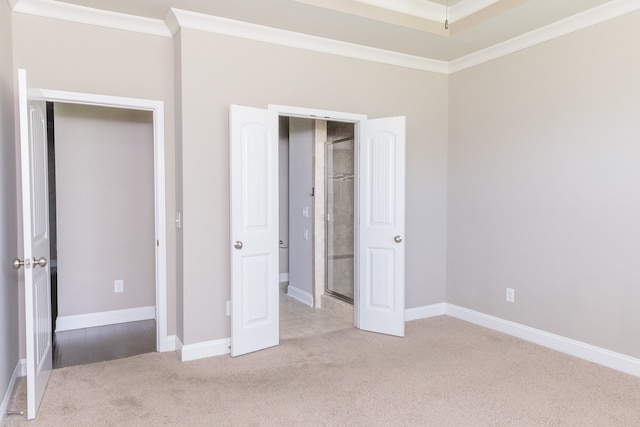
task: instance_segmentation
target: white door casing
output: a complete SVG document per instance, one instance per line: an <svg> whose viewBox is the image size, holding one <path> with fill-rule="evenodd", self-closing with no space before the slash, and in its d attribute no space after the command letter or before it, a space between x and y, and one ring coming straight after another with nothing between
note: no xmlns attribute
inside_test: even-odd
<svg viewBox="0 0 640 427"><path fill-rule="evenodd" d="M45 391L52 368L51 296L49 262L49 225L48 220L47 133L46 106L45 102L28 99L26 72L19 69L18 80L19 124L21 163L24 275L25 291L25 317L27 376L27 419L34 419ZM35 263L40 259L44 259L45 265Z"/></svg>
<svg viewBox="0 0 640 427"><path fill-rule="evenodd" d="M231 356L237 356L279 344L279 282L278 243L279 236L278 177L278 116L275 112L231 104L230 109L231 239L230 243L231 257L231 300L232 310L231 333Z"/></svg>
<svg viewBox="0 0 640 427"><path fill-rule="evenodd" d="M356 319L359 329L399 336L404 336L404 297L405 279L404 275L405 245L404 241L405 223L405 116L361 121L359 130L358 177L359 217L356 267L358 272L359 291L356 301Z"/></svg>
<svg viewBox="0 0 640 427"><path fill-rule="evenodd" d="M168 334L167 267L167 239L165 161L164 120L164 101L83 93L38 88L36 97L42 100L57 103L66 103L148 111L153 114L154 172L155 225L156 241L155 248L156 282L156 350L160 352L173 351L176 347L175 342ZM33 89L28 89L32 93Z"/></svg>

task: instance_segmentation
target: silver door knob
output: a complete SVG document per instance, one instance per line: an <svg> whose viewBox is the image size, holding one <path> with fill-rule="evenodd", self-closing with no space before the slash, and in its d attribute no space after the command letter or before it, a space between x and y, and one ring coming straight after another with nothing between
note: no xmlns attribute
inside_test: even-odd
<svg viewBox="0 0 640 427"><path fill-rule="evenodd" d="M240 241L236 241L234 245L235 248L239 250L243 248L243 243Z"/></svg>
<svg viewBox="0 0 640 427"><path fill-rule="evenodd" d="M20 260L20 259L17 258L12 261L12 266L14 269L18 269L25 265L25 261ZM28 259L27 261L27 265L29 263Z"/></svg>
<svg viewBox="0 0 640 427"><path fill-rule="evenodd" d="M398 235L397 234L394 238L394 241L397 243L403 242L401 241L403 240L402 236Z"/></svg>
<svg viewBox="0 0 640 427"><path fill-rule="evenodd" d="M47 265L47 261L45 257L41 257L38 259L37 260L34 256L33 263L33 267L40 266L40 267L44 267Z"/></svg>

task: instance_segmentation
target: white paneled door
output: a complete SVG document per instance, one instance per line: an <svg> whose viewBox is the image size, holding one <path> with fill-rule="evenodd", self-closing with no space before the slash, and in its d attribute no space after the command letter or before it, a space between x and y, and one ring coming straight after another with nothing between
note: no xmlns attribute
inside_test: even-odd
<svg viewBox="0 0 640 427"><path fill-rule="evenodd" d="M405 226L405 117L388 118L367 120L360 123L359 179L358 186L359 201L358 258L356 263L359 279L359 295L356 299L356 311L357 325L360 329L404 337L404 300L405 278L404 274L405 250L404 236Z"/></svg>
<svg viewBox="0 0 640 427"><path fill-rule="evenodd" d="M232 105L230 109L231 250L231 355L237 356L279 344L278 175L278 114L272 111ZM357 157L358 207L356 253L357 281L355 298L356 326L364 330L404 337L404 299L405 155L405 117L361 120Z"/></svg>
<svg viewBox="0 0 640 427"><path fill-rule="evenodd" d="M279 273L278 250L279 234L278 175L278 117L276 112L233 105L230 108L231 237L230 245L231 255L231 299L232 311L231 334L231 355L236 356L278 345L279 341Z"/></svg>
<svg viewBox="0 0 640 427"><path fill-rule="evenodd" d="M25 70L19 70L18 81L19 115L21 155L22 203L24 249L25 317L27 371L27 419L34 419L45 391L52 368L51 295L49 265L49 226L48 219L47 134L46 106L44 101L36 101L28 96L26 74Z"/></svg>

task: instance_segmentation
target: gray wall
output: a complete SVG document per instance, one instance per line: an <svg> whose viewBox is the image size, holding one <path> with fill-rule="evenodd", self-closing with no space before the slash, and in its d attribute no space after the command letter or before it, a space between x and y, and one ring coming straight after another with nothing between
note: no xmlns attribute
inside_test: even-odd
<svg viewBox="0 0 640 427"><path fill-rule="evenodd" d="M54 105L58 244L58 316L66 316L155 305L154 153L153 130L153 118L151 112L59 103ZM124 293L114 293L115 279L124 280Z"/></svg>
<svg viewBox="0 0 640 427"><path fill-rule="evenodd" d="M229 320L225 315L225 301L229 299L229 224L228 105L234 103L266 108L269 103L360 113L373 117L407 115L407 148L406 307L411 308L445 301L638 357L640 350L637 334L640 272L635 267L640 253L638 219L640 113L640 57L634 54L640 30L640 16L637 12L448 76L184 29L172 39L18 14L13 15L14 66L27 68L32 84L38 87L165 100L167 108L167 182L170 334L176 332L185 345L229 337ZM13 155L10 131L3 125L12 119L3 113L2 155ZM177 151L174 142L174 86L180 106ZM2 108L11 112L11 84L2 86ZM183 210L183 234L176 233L171 212ZM503 300L506 286L516 289L516 303L508 304ZM0 225L11 234L12 212L5 212ZM6 14L2 18L3 50L8 48ZM3 192L14 184L3 166ZM11 81L10 65L3 63L3 81ZM202 268L202 260L214 260L208 268ZM35 27L40 37L31 37Z"/></svg>
<svg viewBox="0 0 640 427"><path fill-rule="evenodd" d="M280 117L279 122L279 217L279 239L283 242L280 246L279 253L279 274L289 273L289 117Z"/></svg>
<svg viewBox="0 0 640 427"><path fill-rule="evenodd" d="M10 266L10 261L18 255L17 229L16 174L16 159L14 129L14 85L12 59L11 13L7 2L0 2L0 72L0 260L0 403L4 398L13 372L19 359L18 318L18 273ZM0 425L4 422L5 413L0 413Z"/></svg>
<svg viewBox="0 0 640 427"><path fill-rule="evenodd" d="M640 323L640 225L640 56L637 52L640 35L640 13L636 12L452 75L450 81L449 202L447 301L458 305L640 358L638 330ZM515 304L505 303L505 287L515 288Z"/></svg>
<svg viewBox="0 0 640 427"><path fill-rule="evenodd" d="M183 343L188 344L230 337L229 319L225 315L225 301L229 299L229 189L228 112L231 103L266 108L269 103L365 114L372 118L407 115L407 151L406 304L408 308L443 302L445 295L446 193L448 108L448 76L313 52L186 29L181 29L180 34L181 71L180 100L182 110L181 131L184 223L184 281L182 314L184 323ZM209 268L202 268L202 259L213 260Z"/></svg>
<svg viewBox="0 0 640 427"><path fill-rule="evenodd" d="M289 215L289 287L294 287L313 296L313 199L310 195L313 185L313 159L315 120L291 117L289 121ZM303 208L307 208L307 217L302 216ZM305 229L307 233L307 239L304 238Z"/></svg>

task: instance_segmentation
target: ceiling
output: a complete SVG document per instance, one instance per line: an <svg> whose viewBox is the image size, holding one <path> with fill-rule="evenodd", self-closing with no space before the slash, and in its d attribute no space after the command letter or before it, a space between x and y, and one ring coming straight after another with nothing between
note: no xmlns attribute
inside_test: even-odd
<svg viewBox="0 0 640 427"><path fill-rule="evenodd" d="M616 3L622 0L447 0L432 0L44 0L163 20L172 8L227 18L411 55L441 61L452 61L572 16L609 3ZM449 29L445 29L444 22L448 15L450 24ZM16 4L22 0L9 0Z"/></svg>

